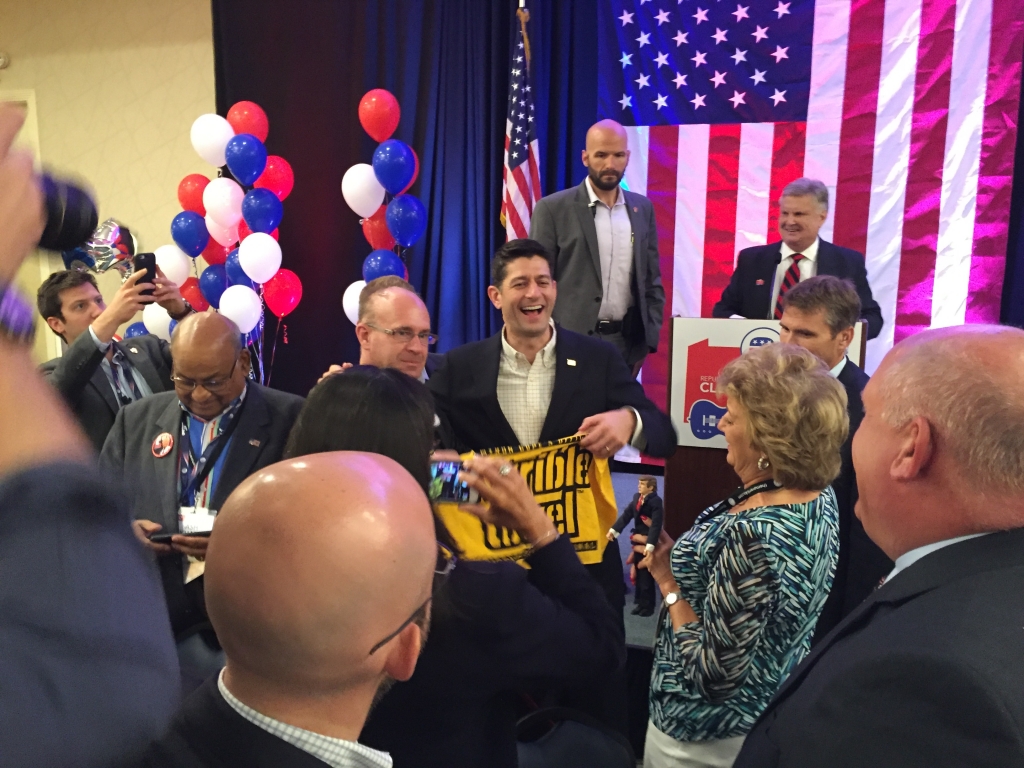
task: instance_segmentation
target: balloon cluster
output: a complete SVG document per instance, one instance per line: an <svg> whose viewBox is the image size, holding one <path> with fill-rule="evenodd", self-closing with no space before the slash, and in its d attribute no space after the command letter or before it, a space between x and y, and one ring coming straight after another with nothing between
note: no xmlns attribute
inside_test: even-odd
<svg viewBox="0 0 1024 768"><path fill-rule="evenodd" d="M360 163L352 166L343 176L341 188L345 201L353 211L361 216L363 233L373 250L365 259L362 272L364 280L353 283L346 289L343 299L343 308L350 321L356 324L358 317L358 295L367 282L385 275L407 277L408 273L400 252L420 239L426 227L426 209L420 200L407 192L415 182L419 171L419 160L414 150L404 142L391 138L400 121L400 107L395 97L385 89L374 89L365 94L360 103L358 113L361 125L372 138L380 143L373 155L372 164Z"/></svg>
<svg viewBox="0 0 1024 768"><path fill-rule="evenodd" d="M222 173L212 180L203 174L190 174L180 181L177 196L183 210L173 218L170 229L173 243L155 250L157 264L166 276L179 286L182 294L198 312L212 307L235 322L250 343L258 343L262 334L263 303L279 320L295 309L302 296L302 283L294 272L281 268L282 252L277 240L285 200L293 189L295 175L285 158L268 154L265 144L270 125L263 109L253 102L241 101L232 106L225 118L215 114L203 114L193 122L190 136L193 147L201 158L217 168L226 166L231 176ZM166 337L171 325L165 311L154 304L147 307L142 320L149 332ZM195 261L200 255L208 265L200 273Z"/></svg>

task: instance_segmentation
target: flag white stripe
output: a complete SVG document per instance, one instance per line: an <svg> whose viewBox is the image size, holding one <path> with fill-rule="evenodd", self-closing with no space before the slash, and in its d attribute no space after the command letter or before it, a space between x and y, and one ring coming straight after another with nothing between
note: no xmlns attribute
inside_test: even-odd
<svg viewBox="0 0 1024 768"><path fill-rule="evenodd" d="M815 7L811 73L805 147L804 176L821 180L829 190L830 200L834 202L838 176L840 143L846 75L848 38L850 19L850 0L817 0ZM831 241L833 233L833 217L829 216L819 233L823 239Z"/></svg>
<svg viewBox="0 0 1024 768"><path fill-rule="evenodd" d="M867 234L867 267L874 297L881 307L884 325L880 335L868 345L867 370L873 372L888 349L893 345L909 160L921 17L921 0L891 0L885 5L881 74L879 86L870 201Z"/></svg>
<svg viewBox="0 0 1024 768"><path fill-rule="evenodd" d="M649 126L626 126L627 144L630 154L629 162L624 173L624 178L630 191L646 196L647 190L648 161L649 151Z"/></svg>
<svg viewBox="0 0 1024 768"><path fill-rule="evenodd" d="M710 125L679 125L677 152L677 165L672 316L701 317L707 193L707 184Z"/></svg>
<svg viewBox="0 0 1024 768"><path fill-rule="evenodd" d="M982 64L989 59L992 12L992 0L958 0L957 4L950 90L950 104L945 149L932 309L932 327L964 324L970 278L987 78L987 67Z"/></svg>
<svg viewBox="0 0 1024 768"><path fill-rule="evenodd" d="M766 244L768 240L769 199L774 145L774 123L747 123L741 125L738 175L734 262L735 268L736 256L743 248Z"/></svg>

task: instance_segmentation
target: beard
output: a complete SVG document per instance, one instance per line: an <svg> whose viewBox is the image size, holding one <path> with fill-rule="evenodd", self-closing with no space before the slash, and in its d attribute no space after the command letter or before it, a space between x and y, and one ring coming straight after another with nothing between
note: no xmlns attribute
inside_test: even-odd
<svg viewBox="0 0 1024 768"><path fill-rule="evenodd" d="M368 715L373 712L386 695L397 682L392 676L385 675L378 687L373 697L368 713ZM424 612L413 622L421 629L421 643L420 652L421 656L426 645L430 629L430 615L424 606Z"/></svg>
<svg viewBox="0 0 1024 768"><path fill-rule="evenodd" d="M588 168L588 176L595 187L604 191L610 191L620 184L622 173L609 169L604 169L600 174L592 168ZM602 174L608 174L613 172L615 175L614 181L610 181L606 178L602 178Z"/></svg>

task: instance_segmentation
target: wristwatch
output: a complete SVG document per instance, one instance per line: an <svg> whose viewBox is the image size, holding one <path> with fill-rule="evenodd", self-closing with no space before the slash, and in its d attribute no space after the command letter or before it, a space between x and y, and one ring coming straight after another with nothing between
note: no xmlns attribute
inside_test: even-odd
<svg viewBox="0 0 1024 768"><path fill-rule="evenodd" d="M188 300L183 298L182 300L185 308L183 312L177 315L169 315L172 319L176 321L180 321L190 314L194 312L194 309L188 301Z"/></svg>
<svg viewBox="0 0 1024 768"><path fill-rule="evenodd" d="M31 306L12 285L0 285L0 337L18 344L31 345L35 335L34 316Z"/></svg>
<svg viewBox="0 0 1024 768"><path fill-rule="evenodd" d="M664 600L665 606L671 607L682 599L681 593L677 592L671 592L665 596Z"/></svg>

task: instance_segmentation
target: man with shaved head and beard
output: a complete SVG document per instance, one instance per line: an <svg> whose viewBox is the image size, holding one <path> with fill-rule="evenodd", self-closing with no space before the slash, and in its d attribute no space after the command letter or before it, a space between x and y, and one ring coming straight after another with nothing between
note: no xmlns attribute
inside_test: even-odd
<svg viewBox="0 0 1024 768"><path fill-rule="evenodd" d="M852 451L859 490L855 511L869 537L896 563L883 584L823 639L786 679L748 736L734 765L738 768L902 766L929 768L1024 765L1024 388L1024 332L1013 327L969 326L923 331L892 348L863 391L864 418L854 437Z"/></svg>
<svg viewBox="0 0 1024 768"><path fill-rule="evenodd" d="M152 768L215 766L222 768L349 766L356 768L391 768L390 756L355 743L372 705L391 682L410 679L426 637L438 553L430 504L416 480L394 460L375 454L339 452L308 455L267 467L243 482L224 504L208 550L206 595L210 619L226 652L226 667L185 701L165 738L153 745L140 765Z"/></svg>
<svg viewBox="0 0 1024 768"><path fill-rule="evenodd" d="M176 640L184 687L189 690L220 669L223 657L207 618L203 595L204 558L209 534L219 509L231 492L250 474L280 459L287 437L303 402L301 398L264 387L249 380L250 359L236 324L222 315L213 312L188 315L177 327L171 341L173 392L160 393L121 408L103 447L101 464L125 484L135 516L133 527L137 537L157 559Z"/></svg>
<svg viewBox="0 0 1024 768"><path fill-rule="evenodd" d="M613 120L601 120L588 130L582 160L589 173L580 186L547 196L537 203L530 224L530 238L543 244L554 257L554 279L559 285L559 297L553 319L570 330L608 341L620 351L636 375L645 356L657 348L663 318L665 297L661 280L655 215L650 199L619 187L630 156L625 129Z"/></svg>

